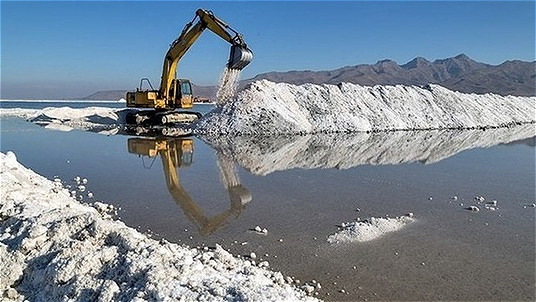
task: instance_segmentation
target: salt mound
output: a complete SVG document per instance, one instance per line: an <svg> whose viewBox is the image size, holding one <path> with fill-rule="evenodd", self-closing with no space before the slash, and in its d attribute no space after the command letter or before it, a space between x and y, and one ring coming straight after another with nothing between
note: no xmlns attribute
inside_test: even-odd
<svg viewBox="0 0 536 302"><path fill-rule="evenodd" d="M398 231L408 224L414 222L414 218L407 216L400 216L402 217L388 218L375 218L373 217L367 220L351 222L342 224L342 229L336 233L328 237L327 240L330 243L366 242L377 239L389 233Z"/></svg>
<svg viewBox="0 0 536 302"><path fill-rule="evenodd" d="M49 129L61 131L68 131L75 129L97 132L109 135L119 132L119 127L126 125L126 118L127 114L137 109L123 109L100 107L72 108L68 107L48 107L43 109L7 108L0 108L0 117L19 117Z"/></svg>
<svg viewBox="0 0 536 302"><path fill-rule="evenodd" d="M67 107L49 107L42 109L4 108L0 109L0 117L14 116L24 118L39 125L46 126L51 129L66 130L70 128L88 130L86 129L100 128L121 125L125 124L125 118L128 112L130 112L134 109L123 109L100 107L72 108Z"/></svg>
<svg viewBox="0 0 536 302"><path fill-rule="evenodd" d="M223 300L264 301L278 301L317 300L307 296L300 290L286 283L282 274L253 265L248 261L237 259L219 246L210 251L202 251L162 241L157 242L118 221L114 221L101 211L102 204L95 208L78 202L57 182L50 181L19 164L14 153L0 154L0 287L0 294L3 300L58 301L156 301L219 301Z"/></svg>
<svg viewBox="0 0 536 302"><path fill-rule="evenodd" d="M477 95L451 91L438 85L430 85L423 87L397 85L393 86L380 85L369 87L346 83L335 85L318 85L312 84L296 85L260 80L252 83L234 99L217 108L199 120L195 126L197 133L214 134L246 134L250 135L322 133L368 131L467 128L477 128L500 127L518 123L533 123L536 119L535 113L536 97L503 96L492 94Z"/></svg>

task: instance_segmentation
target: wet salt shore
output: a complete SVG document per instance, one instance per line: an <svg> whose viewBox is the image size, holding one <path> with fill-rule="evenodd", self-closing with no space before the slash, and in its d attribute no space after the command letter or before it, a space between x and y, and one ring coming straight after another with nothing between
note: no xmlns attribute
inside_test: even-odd
<svg viewBox="0 0 536 302"><path fill-rule="evenodd" d="M213 249L203 251L170 243L164 240L158 241L153 240L118 221L114 221L105 212L108 207L98 203L93 207L79 203L57 182L50 181L36 174L18 163L14 154L10 152L6 154L0 153L1 182L0 219L0 256L1 270L0 289L3 300L21 301L26 299L45 301L65 301L73 299L106 301L115 300L135 300L139 301L175 299L182 300L249 300L278 301L315 300L306 296L304 292L288 284L282 274L263 269L268 263L256 266L254 261L237 259L217 245Z"/></svg>

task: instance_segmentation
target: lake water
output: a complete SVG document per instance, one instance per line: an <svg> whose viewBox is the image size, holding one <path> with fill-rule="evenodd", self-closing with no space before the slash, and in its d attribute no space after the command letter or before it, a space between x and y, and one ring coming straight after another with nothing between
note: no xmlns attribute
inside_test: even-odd
<svg viewBox="0 0 536 302"><path fill-rule="evenodd" d="M347 135L249 138L214 137L177 139L109 136L75 130L67 132L49 130L16 118L1 118L1 152L14 151L21 163L50 179L58 176L69 186L76 175L89 179L87 189L94 194L93 200L84 196L85 201L102 200L120 207L119 215L125 223L155 237L192 246L212 246L218 243L236 255L248 255L255 251L258 260L268 260L272 269L306 282L314 279L322 284L319 297L329 300L535 300L535 207L535 166L534 139L505 145L496 143L526 131L528 127L481 131L429 131ZM400 216L412 212L416 221L403 228L372 241L332 244L326 240L342 223L372 217ZM497 210L491 211L473 199L481 195L488 201L497 200ZM268 229L266 236L251 230L256 226ZM480 207L479 213L465 210L472 205ZM199 105L196 110L207 112L211 106Z"/></svg>

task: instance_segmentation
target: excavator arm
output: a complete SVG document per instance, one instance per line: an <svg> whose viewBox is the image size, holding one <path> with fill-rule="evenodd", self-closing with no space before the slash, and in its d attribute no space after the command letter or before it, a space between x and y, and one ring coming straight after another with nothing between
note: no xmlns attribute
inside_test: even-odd
<svg viewBox="0 0 536 302"><path fill-rule="evenodd" d="M207 28L232 45L230 56L227 68L232 69L242 69L251 62L253 56L251 50L249 50L241 35L221 20L214 16L212 12L201 9L198 9L193 20L186 25L178 38L173 41L170 48L166 54L164 61L160 89L161 95L166 99L170 98L170 93L173 81L179 61L200 36L203 32ZM197 18L197 23L194 24Z"/></svg>
<svg viewBox="0 0 536 302"><path fill-rule="evenodd" d="M222 156L218 156L218 164L223 183L228 192L230 203L230 207L226 210L214 216L207 217L204 212L192 199L182 186L179 180L177 169L180 165L176 155L184 151L174 149L182 147L176 146L175 148L166 148L159 151L163 166L167 186L170 194L189 219L196 224L201 235L209 235L224 225L231 216L237 217L251 200L251 194L242 185L231 162L225 160ZM174 141L182 144L183 140ZM190 139L184 141L194 143ZM190 143L186 144L191 146Z"/></svg>

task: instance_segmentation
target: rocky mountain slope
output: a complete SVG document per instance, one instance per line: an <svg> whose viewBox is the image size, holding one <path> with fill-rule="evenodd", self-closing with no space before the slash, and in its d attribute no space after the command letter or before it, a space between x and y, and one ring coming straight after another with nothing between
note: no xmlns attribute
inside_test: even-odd
<svg viewBox="0 0 536 302"><path fill-rule="evenodd" d="M379 84L386 85L392 84L415 85L423 85L431 83L438 84L452 90L468 93L486 93L490 92L502 95L535 96L536 62L512 61L507 61L499 65L491 65L474 61L466 55L462 54L455 57L438 60L431 62L423 58L418 57L403 65L399 65L391 60L383 60L371 65L365 64L345 67L329 71L304 71L272 72L261 74L244 82L251 82L257 80L265 79L275 82L283 82L293 84L302 84L307 83L320 84L324 83L333 84L344 82L370 86Z"/></svg>

